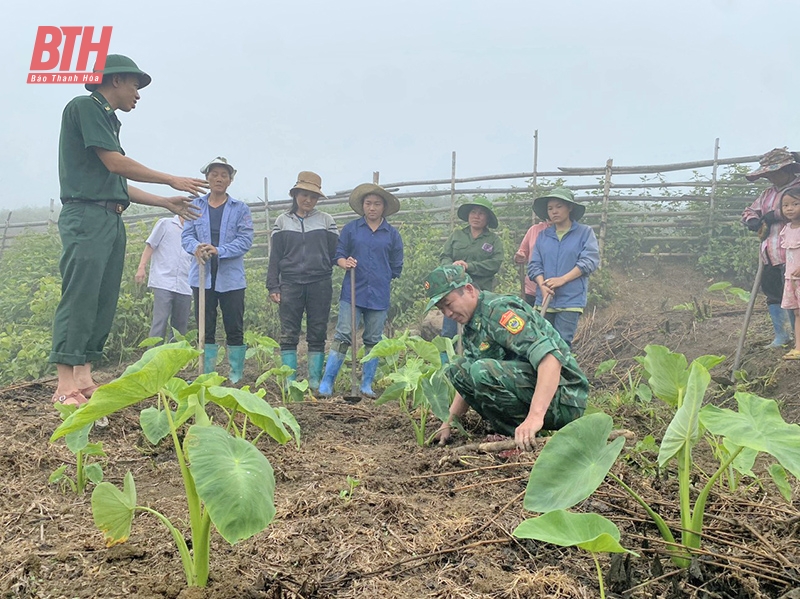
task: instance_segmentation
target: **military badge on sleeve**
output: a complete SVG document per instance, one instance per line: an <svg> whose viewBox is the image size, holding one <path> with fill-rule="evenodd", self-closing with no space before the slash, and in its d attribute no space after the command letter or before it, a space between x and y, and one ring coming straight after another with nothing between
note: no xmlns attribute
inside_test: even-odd
<svg viewBox="0 0 800 599"><path fill-rule="evenodd" d="M500 317L499 324L509 332L514 335L519 333L524 327L525 323L524 319L519 316L512 310L508 310Z"/></svg>

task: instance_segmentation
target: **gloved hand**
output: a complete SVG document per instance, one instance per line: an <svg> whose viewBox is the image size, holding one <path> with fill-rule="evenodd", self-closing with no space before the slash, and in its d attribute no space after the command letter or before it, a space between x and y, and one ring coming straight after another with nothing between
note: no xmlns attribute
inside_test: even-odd
<svg viewBox="0 0 800 599"><path fill-rule="evenodd" d="M762 221L758 218L753 218L746 221L745 225L749 230L753 232L757 232L761 226Z"/></svg>
<svg viewBox="0 0 800 599"><path fill-rule="evenodd" d="M781 221L780 215L774 211L770 211L763 215L762 221L771 226L771 225Z"/></svg>

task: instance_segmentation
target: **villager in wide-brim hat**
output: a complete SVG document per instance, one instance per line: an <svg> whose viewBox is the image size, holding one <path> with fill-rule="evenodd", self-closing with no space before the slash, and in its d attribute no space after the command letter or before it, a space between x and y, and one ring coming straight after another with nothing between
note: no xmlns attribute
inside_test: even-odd
<svg viewBox="0 0 800 599"><path fill-rule="evenodd" d="M575 221L579 221L585 213L586 207L576 202L572 191L563 187L559 187L551 190L547 194L535 199L533 206L533 210L537 217L543 221L549 220L547 208L548 201L552 199L557 199L564 202L570 206L570 220Z"/></svg>
<svg viewBox="0 0 800 599"><path fill-rule="evenodd" d="M349 204L354 211L361 216L364 216L363 202L366 197L370 195L377 195L384 200L384 209L383 216L384 218L398 212L400 208L400 202L395 196L383 188L376 184L370 183L365 183L357 186L351 193L349 197Z"/></svg>
<svg viewBox="0 0 800 599"><path fill-rule="evenodd" d="M466 222L469 222L469 214L473 208L478 207L485 209L488 212L487 227L491 229L497 228L498 224L498 220L494 212L492 203L489 199L478 197L467 203L461 205L458 209L457 214L460 219Z"/></svg>
<svg viewBox="0 0 800 599"><path fill-rule="evenodd" d="M323 193L321 187L321 177L316 173L309 171L301 171L298 175L296 184L291 188L289 192L293 199L295 196L295 192L299 190L303 190L312 192L318 195L320 199L325 199L326 197Z"/></svg>
<svg viewBox="0 0 800 599"><path fill-rule="evenodd" d="M800 172L800 165L797 161L795 153L789 152L787 148L776 148L765 154L759 160L759 168L752 172L746 175L747 180L752 182L771 173L776 172L784 168L793 172Z"/></svg>
<svg viewBox="0 0 800 599"><path fill-rule="evenodd" d="M113 54L108 54L106 60L104 68L101 70L94 69L93 73L102 73L103 76L115 74L134 74L138 76L139 80L139 90L151 84L152 77L140 69L133 60L123 55ZM88 83L84 87L89 91L94 91L100 87L100 84Z"/></svg>
<svg viewBox="0 0 800 599"><path fill-rule="evenodd" d="M235 175L237 172L235 168L230 164L225 157L218 156L203 166L200 171L202 174L207 175L213 166L221 166L225 167L229 171L231 180L233 180Z"/></svg>

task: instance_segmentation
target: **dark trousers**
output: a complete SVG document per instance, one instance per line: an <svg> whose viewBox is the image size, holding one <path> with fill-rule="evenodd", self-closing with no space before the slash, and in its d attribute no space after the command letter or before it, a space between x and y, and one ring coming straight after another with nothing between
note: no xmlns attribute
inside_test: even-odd
<svg viewBox="0 0 800 599"><path fill-rule="evenodd" d="M102 359L103 348L112 326L119 294L125 256L126 236L125 226L120 216L107 210L103 206L81 202L64 204L59 217L58 226L62 244L62 253L59 266L62 278L62 296L54 317L52 352L49 357L49 362L74 366Z"/></svg>
<svg viewBox="0 0 800 599"><path fill-rule="evenodd" d="M762 274L761 288L767 299L767 304L780 304L782 300L784 285L784 273L785 265L777 265L765 264Z"/></svg>
<svg viewBox="0 0 800 599"><path fill-rule="evenodd" d="M243 320L245 304L245 288L226 292L219 292L213 289L205 289L205 343L215 344L215 337L217 317L217 305L221 309L227 344L229 347L243 345ZM192 287L195 306L195 317L199 324L199 288Z"/></svg>
<svg viewBox="0 0 800 599"><path fill-rule="evenodd" d="M282 283L280 288L281 298L279 309L281 329L280 347L282 351L295 350L299 341L302 319L305 312L307 329L306 335L309 352L324 352L332 298L332 281L329 277L320 281L306 284Z"/></svg>

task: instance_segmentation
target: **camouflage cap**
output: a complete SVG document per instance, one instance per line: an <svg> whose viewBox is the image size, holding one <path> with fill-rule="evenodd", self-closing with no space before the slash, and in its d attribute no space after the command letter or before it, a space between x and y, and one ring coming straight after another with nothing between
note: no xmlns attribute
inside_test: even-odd
<svg viewBox="0 0 800 599"><path fill-rule="evenodd" d="M427 312L433 308L442 298L452 291L472 283L472 279L466 272L463 266L450 265L446 265L435 268L427 277L424 282L424 287L429 300L424 312Z"/></svg>

